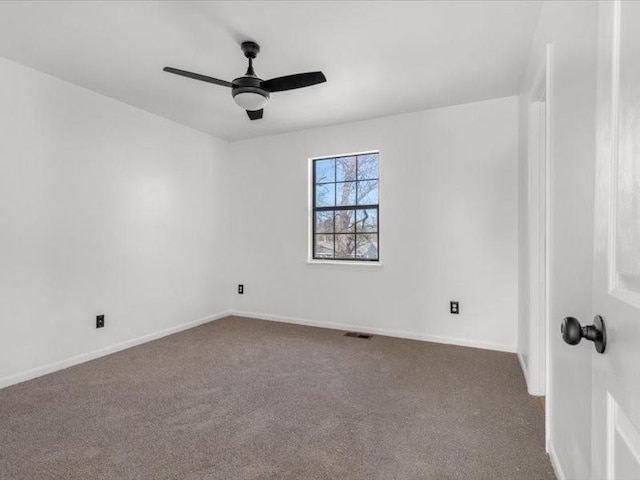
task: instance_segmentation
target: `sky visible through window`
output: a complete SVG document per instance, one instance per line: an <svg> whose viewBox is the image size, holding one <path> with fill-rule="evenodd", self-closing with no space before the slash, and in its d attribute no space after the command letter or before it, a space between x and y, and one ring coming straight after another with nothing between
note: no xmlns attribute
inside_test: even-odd
<svg viewBox="0 0 640 480"><path fill-rule="evenodd" d="M356 155L317 159L313 161L313 193L314 197L313 220L313 259L320 259L378 261L379 254L379 153L367 153Z"/></svg>

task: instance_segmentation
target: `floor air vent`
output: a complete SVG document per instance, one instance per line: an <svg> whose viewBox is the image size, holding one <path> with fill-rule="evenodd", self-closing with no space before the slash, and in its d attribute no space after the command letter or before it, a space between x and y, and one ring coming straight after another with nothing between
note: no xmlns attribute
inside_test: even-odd
<svg viewBox="0 0 640 480"><path fill-rule="evenodd" d="M367 334L356 332L346 332L343 336L350 337L365 339L369 339L373 336L369 334Z"/></svg>

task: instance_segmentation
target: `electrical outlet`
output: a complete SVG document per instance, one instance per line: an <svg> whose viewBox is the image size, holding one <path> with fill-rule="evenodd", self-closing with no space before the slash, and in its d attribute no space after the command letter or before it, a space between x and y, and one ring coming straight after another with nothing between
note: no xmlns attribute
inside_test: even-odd
<svg viewBox="0 0 640 480"><path fill-rule="evenodd" d="M243 284L239 284L238 287L238 294L243 294L244 292L244 288Z"/></svg>
<svg viewBox="0 0 640 480"><path fill-rule="evenodd" d="M450 304L450 313L453 314L459 314L459 302L457 301L451 301Z"/></svg>
<svg viewBox="0 0 640 480"><path fill-rule="evenodd" d="M103 328L105 324L105 316L103 315L99 315L97 316L96 317L96 328Z"/></svg>

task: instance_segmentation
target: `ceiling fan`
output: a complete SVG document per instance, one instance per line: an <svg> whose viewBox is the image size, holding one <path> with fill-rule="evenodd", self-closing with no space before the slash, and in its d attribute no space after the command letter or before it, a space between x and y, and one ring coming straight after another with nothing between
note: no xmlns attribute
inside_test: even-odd
<svg viewBox="0 0 640 480"><path fill-rule="evenodd" d="M241 43L241 48L249 63L246 73L230 82L200 74L165 66L164 71L202 81L231 88L234 101L247 112L248 117L252 120L262 119L263 115L263 109L270 97L271 93L302 88L326 82L324 74L319 71L289 75L268 80L263 80L256 76L253 66L253 62L260 50L259 44L251 41Z"/></svg>

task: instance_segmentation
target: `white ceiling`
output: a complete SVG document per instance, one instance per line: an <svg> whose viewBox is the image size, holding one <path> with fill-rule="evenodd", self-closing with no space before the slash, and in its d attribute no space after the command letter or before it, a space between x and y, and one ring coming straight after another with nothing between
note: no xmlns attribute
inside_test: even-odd
<svg viewBox="0 0 640 480"><path fill-rule="evenodd" d="M516 93L541 6L541 1L359 2L190 2L170 1L148 2L35 2L0 2L0 55L63 79L226 140L234 140L511 95ZM251 121L233 101L229 89L165 73L161 69L167 65L230 80L244 73L247 63L238 45L244 40L256 40L262 47L255 64L257 74L264 79L295 73L322 69L329 82L305 89L273 94L262 121Z"/></svg>

